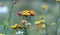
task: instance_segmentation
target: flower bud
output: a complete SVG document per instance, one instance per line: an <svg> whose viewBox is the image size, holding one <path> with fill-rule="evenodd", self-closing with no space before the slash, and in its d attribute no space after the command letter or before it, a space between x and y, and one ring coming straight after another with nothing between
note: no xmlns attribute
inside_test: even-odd
<svg viewBox="0 0 60 35"><path fill-rule="evenodd" d="M20 12L18 12L18 16L21 16L23 14Z"/></svg>

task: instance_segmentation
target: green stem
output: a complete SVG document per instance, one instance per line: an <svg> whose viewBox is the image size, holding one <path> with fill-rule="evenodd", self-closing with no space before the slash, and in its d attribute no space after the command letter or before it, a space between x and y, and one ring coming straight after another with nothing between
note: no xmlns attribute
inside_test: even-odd
<svg viewBox="0 0 60 35"><path fill-rule="evenodd" d="M11 9L9 12L9 16L8 21L9 23L6 27L6 29L5 32L6 30L5 35L7 35L9 25L11 22L12 17L13 7L14 4L12 4Z"/></svg>

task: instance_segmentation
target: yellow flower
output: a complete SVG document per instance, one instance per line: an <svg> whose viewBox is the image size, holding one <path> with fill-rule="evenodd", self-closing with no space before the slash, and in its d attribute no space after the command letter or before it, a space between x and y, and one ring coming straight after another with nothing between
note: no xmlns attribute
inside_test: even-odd
<svg viewBox="0 0 60 35"><path fill-rule="evenodd" d="M18 27L18 24L15 24L16 27Z"/></svg>
<svg viewBox="0 0 60 35"><path fill-rule="evenodd" d="M27 10L23 10L25 11L22 11L22 13L29 13L31 11Z"/></svg>
<svg viewBox="0 0 60 35"><path fill-rule="evenodd" d="M40 21L36 21L35 23L36 25L40 24Z"/></svg>
<svg viewBox="0 0 60 35"><path fill-rule="evenodd" d="M60 2L60 0L57 0L55 1Z"/></svg>
<svg viewBox="0 0 60 35"><path fill-rule="evenodd" d="M18 25L18 28L22 29L23 27L20 25Z"/></svg>
<svg viewBox="0 0 60 35"><path fill-rule="evenodd" d="M14 26L11 26L12 29L16 29L18 27Z"/></svg>
<svg viewBox="0 0 60 35"><path fill-rule="evenodd" d="M18 27L21 27L21 25L18 25Z"/></svg>
<svg viewBox="0 0 60 35"><path fill-rule="evenodd" d="M48 9L47 8L47 5L43 5L42 8L44 10Z"/></svg>
<svg viewBox="0 0 60 35"><path fill-rule="evenodd" d="M1 35L6 35L4 34L0 34Z"/></svg>
<svg viewBox="0 0 60 35"><path fill-rule="evenodd" d="M51 25L54 26L57 24L54 22L53 21Z"/></svg>
<svg viewBox="0 0 60 35"><path fill-rule="evenodd" d="M11 28L16 29L18 26L18 24L13 25L15 26L11 26Z"/></svg>
<svg viewBox="0 0 60 35"><path fill-rule="evenodd" d="M44 15L42 15L41 14L40 19L43 19L44 17Z"/></svg>
<svg viewBox="0 0 60 35"><path fill-rule="evenodd" d="M43 28L46 28L46 25L44 24L43 23L41 27Z"/></svg>
<svg viewBox="0 0 60 35"><path fill-rule="evenodd" d="M45 23L47 21L43 20L40 20L40 23Z"/></svg>
<svg viewBox="0 0 60 35"><path fill-rule="evenodd" d="M22 11L22 13L25 13L27 11Z"/></svg>
<svg viewBox="0 0 60 35"><path fill-rule="evenodd" d="M28 13L22 13L23 16L30 16L30 14Z"/></svg>

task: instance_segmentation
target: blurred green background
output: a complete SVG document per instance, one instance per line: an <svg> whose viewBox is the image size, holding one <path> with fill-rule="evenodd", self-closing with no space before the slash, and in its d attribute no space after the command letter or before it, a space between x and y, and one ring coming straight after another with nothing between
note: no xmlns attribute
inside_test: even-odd
<svg viewBox="0 0 60 35"><path fill-rule="evenodd" d="M45 33L45 29L43 32L43 29L41 29L38 31L37 31L35 26L34 23L36 21L40 19L39 16L44 14L46 22L48 25L48 34L51 35L56 35L54 34L56 27L57 26L51 26L52 21L53 22L57 22L56 23L58 22L58 18L57 18L59 14L57 13L59 13L58 10L59 10L58 3L56 3L56 0L16 0L17 2L16 1L16 6L14 7L11 15L12 15L12 20L9 26L8 32L7 35L16 35L15 32L15 30L11 29L10 26L16 23L21 23L22 17L18 17L17 12L24 10L34 10L36 12L36 16L35 16L31 18L32 22L31 20L32 26L31 24L29 31L30 29L30 31L29 35L41 35L41 33L44 33L42 35L47 35ZM3 31L3 28L1 27L2 21L6 21L8 17L9 12L8 14L0 14L0 33L4 32ZM9 10L11 10L12 1L14 0L0 0L0 4L1 3L4 5L8 6ZM48 7L48 10L44 11L43 11L41 6L44 5L45 3ZM58 35L60 35L60 26L57 32L58 32Z"/></svg>

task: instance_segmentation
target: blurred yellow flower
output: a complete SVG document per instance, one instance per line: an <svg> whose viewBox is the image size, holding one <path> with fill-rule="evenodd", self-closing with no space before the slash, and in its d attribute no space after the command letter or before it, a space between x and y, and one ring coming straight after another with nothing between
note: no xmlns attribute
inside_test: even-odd
<svg viewBox="0 0 60 35"><path fill-rule="evenodd" d="M60 2L60 0L57 0L55 1Z"/></svg>
<svg viewBox="0 0 60 35"><path fill-rule="evenodd" d="M43 20L40 20L40 23L45 23L47 21Z"/></svg>
<svg viewBox="0 0 60 35"><path fill-rule="evenodd" d="M16 29L22 26L18 24L14 24L16 25L11 26L11 28Z"/></svg>
<svg viewBox="0 0 60 35"><path fill-rule="evenodd" d="M18 24L15 24L15 27L18 27Z"/></svg>
<svg viewBox="0 0 60 35"><path fill-rule="evenodd" d="M41 14L40 19L43 19L44 17L44 15L42 15Z"/></svg>
<svg viewBox="0 0 60 35"><path fill-rule="evenodd" d="M36 25L40 24L40 21L36 21L35 23Z"/></svg>
<svg viewBox="0 0 60 35"><path fill-rule="evenodd" d="M4 34L0 34L1 35L6 35Z"/></svg>
<svg viewBox="0 0 60 35"><path fill-rule="evenodd" d="M44 24L43 23L41 27L43 28L46 28L46 25Z"/></svg>
<svg viewBox="0 0 60 35"><path fill-rule="evenodd" d="M29 13L25 12L27 13L22 13L23 16L30 16L30 13Z"/></svg>
<svg viewBox="0 0 60 35"><path fill-rule="evenodd" d="M14 26L11 26L12 29L16 29L18 27Z"/></svg>
<svg viewBox="0 0 60 35"><path fill-rule="evenodd" d="M24 10L23 12L22 10L22 15L27 16L31 16L29 15L34 16L36 13L32 10Z"/></svg>
<svg viewBox="0 0 60 35"><path fill-rule="evenodd" d="M47 5L43 5L42 8L44 10L48 9L47 8Z"/></svg>
<svg viewBox="0 0 60 35"><path fill-rule="evenodd" d="M53 21L51 25L54 26L57 24L54 22Z"/></svg>

